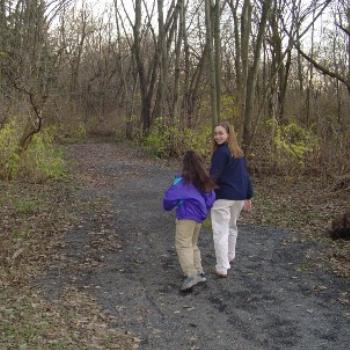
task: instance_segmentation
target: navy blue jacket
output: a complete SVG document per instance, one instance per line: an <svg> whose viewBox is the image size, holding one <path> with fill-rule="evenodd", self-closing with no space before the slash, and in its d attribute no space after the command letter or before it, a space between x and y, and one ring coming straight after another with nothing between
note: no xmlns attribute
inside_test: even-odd
<svg viewBox="0 0 350 350"><path fill-rule="evenodd" d="M253 195L251 183L248 171L247 172L246 161L244 157L238 159L233 157L230 152L227 143L219 145L212 156L210 174L217 184L219 188L216 191L216 199L239 200L243 200L250 199Z"/></svg>

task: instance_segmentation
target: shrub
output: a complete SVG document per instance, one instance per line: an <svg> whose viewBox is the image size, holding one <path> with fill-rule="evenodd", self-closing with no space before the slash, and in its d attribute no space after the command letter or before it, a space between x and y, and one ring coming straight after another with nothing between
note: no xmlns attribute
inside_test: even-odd
<svg viewBox="0 0 350 350"><path fill-rule="evenodd" d="M43 130L33 136L32 140L27 150L19 153L19 136L23 131L18 122L14 118L0 129L0 178L7 180L13 179L19 176L27 176L38 183L50 178L57 179L66 175L63 156L62 152L54 146L52 133L52 129Z"/></svg>
<svg viewBox="0 0 350 350"><path fill-rule="evenodd" d="M233 121L233 124L236 125L238 121L239 117L238 102L234 95L222 95L221 98L221 102L220 119L223 120L228 120Z"/></svg>
<svg viewBox="0 0 350 350"><path fill-rule="evenodd" d="M66 173L65 165L63 157L63 152L53 145L53 138L47 130L42 131L34 136L30 145L23 155L21 162L21 174L31 177L36 182L41 182L49 179L58 179L64 177Z"/></svg>
<svg viewBox="0 0 350 350"><path fill-rule="evenodd" d="M167 125L163 122L162 118L158 118L154 123L149 133L141 142L148 152L157 157L161 158L178 157L183 155L186 150L193 149L205 157L209 154L210 150L209 143L210 145L211 126L205 125L196 130L192 129L183 129L180 127L178 122L173 125Z"/></svg>
<svg viewBox="0 0 350 350"><path fill-rule="evenodd" d="M266 123L270 128L275 127L275 132L273 142L275 150L272 155L275 164L281 169L287 171L304 169L306 164L307 155L317 148L319 144L317 137L310 131L298 125L294 119L286 125L278 125L274 120L270 120Z"/></svg>
<svg viewBox="0 0 350 350"><path fill-rule="evenodd" d="M68 144L75 143L77 142L85 139L87 135L87 131L85 126L83 122L79 122L77 123L72 124L74 125L69 125L69 127L64 124L50 126L49 131L48 131L50 135L53 135L55 141L64 144Z"/></svg>
<svg viewBox="0 0 350 350"><path fill-rule="evenodd" d="M3 126L0 130L0 178L8 180L16 176L19 166L20 158L17 151L18 143L17 135L18 131L15 120L12 120Z"/></svg>

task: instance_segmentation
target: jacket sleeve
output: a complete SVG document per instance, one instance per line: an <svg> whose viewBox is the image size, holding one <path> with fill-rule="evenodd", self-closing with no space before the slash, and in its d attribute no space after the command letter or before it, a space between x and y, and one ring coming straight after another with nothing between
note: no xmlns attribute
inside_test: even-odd
<svg viewBox="0 0 350 350"><path fill-rule="evenodd" d="M227 163L227 155L224 151L224 149L217 149L214 153L211 160L210 175L213 179L215 181L221 176Z"/></svg>
<svg viewBox="0 0 350 350"><path fill-rule="evenodd" d="M176 207L176 206L181 199L183 199L181 195L180 191L178 191L178 185L179 181L177 178L174 182L167 190L164 194L163 201L163 206L164 210L169 211Z"/></svg>
<svg viewBox="0 0 350 350"><path fill-rule="evenodd" d="M209 192L211 193L206 193L205 195L205 199L206 207L208 210L212 207L216 198L215 192L213 191Z"/></svg>

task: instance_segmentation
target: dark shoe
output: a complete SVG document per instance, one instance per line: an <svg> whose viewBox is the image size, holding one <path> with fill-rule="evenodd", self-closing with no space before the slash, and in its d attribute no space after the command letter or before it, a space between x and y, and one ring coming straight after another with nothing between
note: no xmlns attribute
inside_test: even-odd
<svg viewBox="0 0 350 350"><path fill-rule="evenodd" d="M222 278L227 278L227 272L226 274L219 272L215 269L214 271L217 277Z"/></svg>
<svg viewBox="0 0 350 350"><path fill-rule="evenodd" d="M202 283L206 281L206 278L201 276L198 274L196 274L196 275L188 277L185 279L181 287L181 291L186 291L190 289L194 286L198 284L198 283Z"/></svg>

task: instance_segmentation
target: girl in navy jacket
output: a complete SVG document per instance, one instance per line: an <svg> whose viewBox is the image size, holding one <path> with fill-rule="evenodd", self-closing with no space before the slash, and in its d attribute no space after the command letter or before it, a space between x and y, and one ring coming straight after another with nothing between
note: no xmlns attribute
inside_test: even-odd
<svg viewBox="0 0 350 350"><path fill-rule="evenodd" d="M243 208L249 211L251 208L252 188L249 175L246 166L246 161L242 150L238 144L233 127L229 124L224 122L216 126L214 130L214 140L213 138L214 149L211 162L210 174L218 186L216 190L216 200L211 211L211 215L216 262L216 274L220 277L227 277L227 271L230 267L235 257L235 253L237 234L237 221Z"/></svg>

